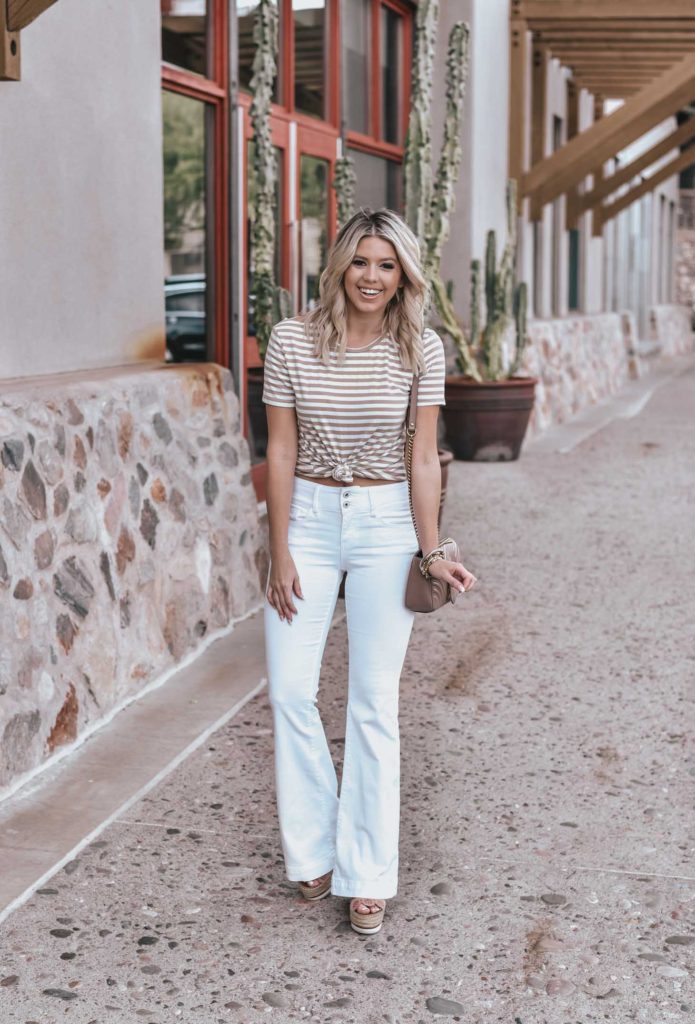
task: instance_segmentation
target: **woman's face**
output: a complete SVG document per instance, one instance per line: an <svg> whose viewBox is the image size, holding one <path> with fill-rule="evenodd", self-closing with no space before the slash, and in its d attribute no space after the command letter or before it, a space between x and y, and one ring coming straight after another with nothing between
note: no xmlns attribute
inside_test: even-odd
<svg viewBox="0 0 695 1024"><path fill-rule="evenodd" d="M361 313L371 313L382 314L393 297L403 280L402 270L394 246L387 240L374 236L366 236L361 239L352 262L344 274L343 282L348 301Z"/></svg>

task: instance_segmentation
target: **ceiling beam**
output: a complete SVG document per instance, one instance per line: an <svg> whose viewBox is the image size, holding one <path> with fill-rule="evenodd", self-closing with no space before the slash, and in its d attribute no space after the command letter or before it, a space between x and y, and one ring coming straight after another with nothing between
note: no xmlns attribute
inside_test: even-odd
<svg viewBox="0 0 695 1024"><path fill-rule="evenodd" d="M544 19L563 20L569 21L586 18L597 19L650 19L659 21L670 18L687 18L693 14L693 6L691 0L662 0L657 4L652 0L631 0L627 3L623 0L519 0L519 15L531 22Z"/></svg>
<svg viewBox="0 0 695 1024"><path fill-rule="evenodd" d="M594 211L594 215L601 227L648 192L653 191L658 185L691 166L695 163L695 150L688 149L628 192L611 203L604 206L600 206Z"/></svg>
<svg viewBox="0 0 695 1024"><path fill-rule="evenodd" d="M577 197L575 205L576 217L581 216L586 210L595 208L609 195L632 180L638 174L672 151L692 140L695 136L695 117L691 117L677 128L678 129L659 141L647 151L641 154L629 163L618 167L614 173L595 183L591 190ZM568 227L576 226L568 220Z"/></svg>
<svg viewBox="0 0 695 1024"><path fill-rule="evenodd" d="M542 206L564 193L598 165L602 163L695 97L695 62L688 56L639 91L609 116L594 124L571 140L563 147L534 166L522 177L520 195L532 197L533 202Z"/></svg>
<svg viewBox="0 0 695 1024"><path fill-rule="evenodd" d="M18 31L26 27L57 0L6 0L7 4L7 20L8 26L11 31Z"/></svg>

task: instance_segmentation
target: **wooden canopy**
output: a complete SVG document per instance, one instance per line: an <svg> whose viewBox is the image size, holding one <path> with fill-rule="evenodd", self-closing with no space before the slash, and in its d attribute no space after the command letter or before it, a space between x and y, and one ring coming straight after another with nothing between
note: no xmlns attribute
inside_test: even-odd
<svg viewBox="0 0 695 1024"><path fill-rule="evenodd" d="M55 2L55 0L0 0L0 80L18 80L20 76L20 64L19 33L23 29Z"/></svg>
<svg viewBox="0 0 695 1024"><path fill-rule="evenodd" d="M684 160L678 149L693 139L695 124L672 132L669 145L664 141L615 175L603 179L602 164L658 124L695 100L695 0L511 0L511 66L509 175L519 181L519 203L529 197L532 220L540 218L543 206L563 194L568 194L568 224L572 227L580 213L593 209L595 229L617 212L618 203L602 205L604 198L675 148L672 174L695 161ZM568 141L549 156L544 153L547 93L546 82L548 62L553 57L570 70L569 95L576 97L582 87L594 95L600 118L584 132L568 131ZM669 176L661 172L634 189L620 200L620 210ZM523 147L527 129L524 117L528 108L533 112L531 168L524 174ZM530 30L532 43L531 69L532 93L530 105L526 93L527 71L527 34ZM623 105L610 116L600 117L604 98L623 99ZM589 174L594 173L594 187L588 195L577 195L576 186Z"/></svg>

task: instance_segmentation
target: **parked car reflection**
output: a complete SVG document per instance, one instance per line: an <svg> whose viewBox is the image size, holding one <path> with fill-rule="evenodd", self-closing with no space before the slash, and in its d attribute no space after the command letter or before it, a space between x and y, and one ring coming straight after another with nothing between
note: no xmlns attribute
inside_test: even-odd
<svg viewBox="0 0 695 1024"><path fill-rule="evenodd" d="M206 308L206 278L204 273L172 275L165 279L166 356L166 361L204 361L208 358L207 347Z"/></svg>

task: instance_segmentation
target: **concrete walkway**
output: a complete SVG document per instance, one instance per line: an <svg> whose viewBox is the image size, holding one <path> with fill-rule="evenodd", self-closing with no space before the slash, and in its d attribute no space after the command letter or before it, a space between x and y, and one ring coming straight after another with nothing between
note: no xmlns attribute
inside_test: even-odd
<svg viewBox="0 0 695 1024"><path fill-rule="evenodd" d="M569 1024L690 1021L694 1018L695 860L693 707L695 580L695 365L685 359L682 373L663 384L632 418L599 419L600 431L549 436L529 445L516 465L454 464L444 526L459 539L479 587L442 615L418 617L402 681L401 885L379 936L360 939L346 924L347 900L333 898L308 906L284 877L274 802L271 717L264 688L104 830L4 921L0 941L0 1020L2 1024L219 1022L300 1021L418 1024L441 1017L470 1024ZM346 626L338 619L329 637L319 702L337 764L341 760L345 709ZM31 845L25 834L19 851L4 850L2 870L14 870ZM131 755L137 761L147 740L139 735Z"/></svg>

